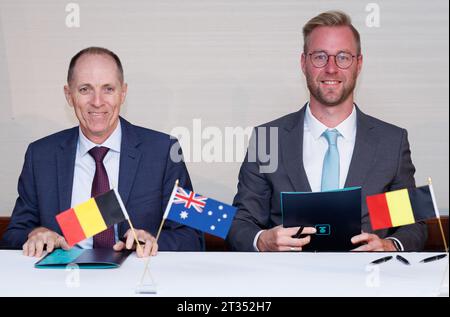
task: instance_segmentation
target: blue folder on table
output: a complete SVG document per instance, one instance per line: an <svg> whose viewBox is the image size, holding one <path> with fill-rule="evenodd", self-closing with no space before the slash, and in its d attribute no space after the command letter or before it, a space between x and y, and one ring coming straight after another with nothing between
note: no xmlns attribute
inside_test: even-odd
<svg viewBox="0 0 450 317"><path fill-rule="evenodd" d="M281 198L282 222L284 227L293 227L302 226L315 227L317 231L315 235L311 235L311 242L302 249L305 251L348 251L356 247L349 241L352 237L361 233L361 187L351 187L338 190L319 192L281 192Z"/></svg>
<svg viewBox="0 0 450 317"><path fill-rule="evenodd" d="M103 269L118 268L125 260L131 252L128 250L117 252L111 249L83 249L75 247L69 250L57 249L47 255L35 264L35 268L46 269L63 269L70 265L76 265L81 269Z"/></svg>

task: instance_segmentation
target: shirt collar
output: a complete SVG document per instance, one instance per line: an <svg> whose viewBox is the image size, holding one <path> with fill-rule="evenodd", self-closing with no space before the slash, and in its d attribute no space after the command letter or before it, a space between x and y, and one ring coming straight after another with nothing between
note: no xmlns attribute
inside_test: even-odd
<svg viewBox="0 0 450 317"><path fill-rule="evenodd" d="M91 149L97 146L101 146L108 147L110 150L120 153L121 137L122 136L121 129L121 125L120 120L116 128L110 136L105 141L105 142L99 145L94 143L87 138L83 133L79 126L79 148L81 156L86 155L89 151Z"/></svg>
<svg viewBox="0 0 450 317"><path fill-rule="evenodd" d="M337 126L333 129L336 129L344 139L351 140L355 138L356 132L356 109L354 105L351 114L343 121ZM308 103L305 114L304 124L310 131L312 136L317 140L321 137L324 132L329 128L318 120L318 119L314 117L310 109L309 103Z"/></svg>

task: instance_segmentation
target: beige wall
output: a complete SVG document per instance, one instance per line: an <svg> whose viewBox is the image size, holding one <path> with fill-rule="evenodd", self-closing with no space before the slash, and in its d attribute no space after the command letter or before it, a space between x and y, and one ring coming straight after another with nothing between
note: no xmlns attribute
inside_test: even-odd
<svg viewBox="0 0 450 317"><path fill-rule="evenodd" d="M224 127L244 127L257 125L296 110L307 100L308 94L299 66L299 58L302 48L301 27L310 17L328 9L342 9L351 15L362 36L364 67L358 83L356 101L365 112L408 129L418 184L425 184L427 176L433 176L439 208L449 209L449 100L448 1L376 1L380 8L380 27L367 27L366 22L368 1L221 0L95 1L72 1L80 5L80 28L66 27L66 1L59 0L49 1L0 0L0 158L0 216L10 215L16 196L17 181L27 144L36 139L76 124L72 111L66 104L62 90L70 57L82 48L93 45L110 48L120 56L124 65L129 92L123 115L134 123L169 133L173 127L185 126L191 130L194 118L201 118L203 126L215 126L224 131ZM197 192L231 202L235 192L239 163L220 163L190 162L188 166Z"/></svg>

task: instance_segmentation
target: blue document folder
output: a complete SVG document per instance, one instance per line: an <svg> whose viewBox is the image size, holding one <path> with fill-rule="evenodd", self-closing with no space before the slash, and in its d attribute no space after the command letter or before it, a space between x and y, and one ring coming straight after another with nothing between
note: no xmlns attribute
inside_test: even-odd
<svg viewBox="0 0 450 317"><path fill-rule="evenodd" d="M281 205L283 224L284 227L293 227L302 226L315 227L318 232L311 236L311 242L302 249L305 251L348 251L356 247L349 241L352 237L361 233L361 187L352 187L338 190L319 192L281 192Z"/></svg>
<svg viewBox="0 0 450 317"><path fill-rule="evenodd" d="M35 268L46 269L63 269L70 265L76 265L81 269L103 269L118 268L125 260L131 252L129 250L118 252L111 249L82 249L75 247L69 250L57 249L47 255L35 264Z"/></svg>

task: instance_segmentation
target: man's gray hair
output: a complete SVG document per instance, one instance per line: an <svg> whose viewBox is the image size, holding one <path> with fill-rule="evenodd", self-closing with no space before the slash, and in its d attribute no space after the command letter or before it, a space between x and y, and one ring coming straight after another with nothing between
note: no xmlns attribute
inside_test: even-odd
<svg viewBox="0 0 450 317"><path fill-rule="evenodd" d="M95 55L106 55L111 57L115 61L117 68L120 83L123 83L124 77L122 64L118 56L113 52L105 48L101 47L89 47L80 51L75 55L71 59L69 66L67 78L67 82L70 84L73 78L74 69L79 58L84 55L88 54Z"/></svg>

